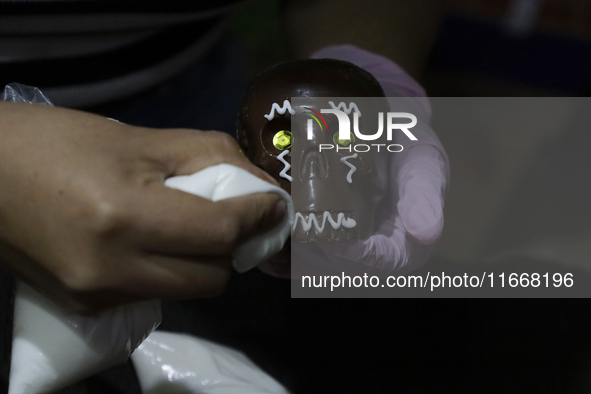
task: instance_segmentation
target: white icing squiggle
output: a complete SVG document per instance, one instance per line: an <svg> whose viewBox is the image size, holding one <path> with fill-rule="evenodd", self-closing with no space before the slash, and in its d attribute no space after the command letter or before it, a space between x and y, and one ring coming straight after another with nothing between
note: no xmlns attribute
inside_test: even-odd
<svg viewBox="0 0 591 394"><path fill-rule="evenodd" d="M281 108L277 103L273 103L272 106L270 113L263 116L269 121L273 119L275 115L275 111L281 115L286 114L284 113L288 110L291 115L295 115L296 112L292 108L289 101L288 100L284 100L283 105Z"/></svg>
<svg viewBox="0 0 591 394"><path fill-rule="evenodd" d="M356 153L350 156L342 157L340 160L341 163L343 163L349 167L350 169L349 173L348 173L346 178L348 182L348 183L352 183L352 174L357 170L356 166L348 162L347 160L353 158L357 158L358 154Z"/></svg>
<svg viewBox="0 0 591 394"><path fill-rule="evenodd" d="M295 218L293 228L294 231L298 222L298 218L301 219L303 230L306 232L310 231L313 222L317 233L323 232L327 219L332 227L336 230L342 226L349 229L356 227L356 221L351 218L345 218L344 212L338 213L336 222L331 216L330 212L326 211L323 213L322 224L323 225L319 225L314 213L309 214L307 219L299 212L295 214Z"/></svg>
<svg viewBox="0 0 591 394"><path fill-rule="evenodd" d="M290 181L290 182L294 179L289 175L287 175L287 171L291 168L291 166L284 158L289 152L289 150L286 150L280 154L277 158L277 159L283 163L285 167L284 168L280 173L279 175L284 178Z"/></svg>
<svg viewBox="0 0 591 394"><path fill-rule="evenodd" d="M344 112L348 115L353 111L354 108L355 112L359 114L359 117L361 117L361 114L358 108L354 102L350 102L348 108L346 104L347 103L341 102L336 107L333 101L329 101L329 105L334 109L336 109L340 110Z"/></svg>

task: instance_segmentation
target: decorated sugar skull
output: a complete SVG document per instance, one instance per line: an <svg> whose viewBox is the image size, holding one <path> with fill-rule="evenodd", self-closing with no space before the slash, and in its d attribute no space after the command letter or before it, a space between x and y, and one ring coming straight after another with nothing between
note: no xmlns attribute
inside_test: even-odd
<svg viewBox="0 0 591 394"><path fill-rule="evenodd" d="M322 113L323 109L340 109L347 113L358 111L358 128L365 134L374 134L379 127L377 113L390 111L386 99L359 99L370 97L384 97L383 90L373 76L351 63L329 59L306 59L280 64L265 71L255 79L244 96L237 126L239 144L248 158L277 179L282 187L291 193L296 214L291 238L300 242L325 242L367 238L374 230L375 209L386 192L385 180L387 176L386 163L387 154L375 150L357 149L354 135L350 134L348 139L340 139L338 118L332 114Z"/></svg>

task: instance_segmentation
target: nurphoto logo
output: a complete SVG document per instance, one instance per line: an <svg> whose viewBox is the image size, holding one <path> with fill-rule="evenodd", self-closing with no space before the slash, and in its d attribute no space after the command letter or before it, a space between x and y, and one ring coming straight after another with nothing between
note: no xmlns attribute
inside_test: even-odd
<svg viewBox="0 0 591 394"><path fill-rule="evenodd" d="M338 140L333 144L319 144L319 151L334 149L337 151L343 150L359 152L366 152L374 148L379 152L382 147L389 152L397 153L403 151L403 146L399 144L353 144L355 138L364 141L374 141L382 137L385 128L387 141L393 141L394 130L400 130L412 141L418 140L409 129L413 128L417 123L417 119L415 115L407 112L378 112L378 130L372 134L364 134L359 131L359 118L361 114L357 106L354 102L350 102L348 107L343 101L336 106L333 101L329 101L330 109L320 109L320 112L308 107L302 107L311 112L305 112L310 118L307 122L307 140L313 140L313 121L317 123L321 130L328 130L328 126L326 121L322 114L334 114L337 118L339 127L338 134ZM396 123L395 119L406 119L411 121L406 123ZM351 132L351 122L349 116L353 113L353 135ZM384 117L386 120L386 126L384 129Z"/></svg>

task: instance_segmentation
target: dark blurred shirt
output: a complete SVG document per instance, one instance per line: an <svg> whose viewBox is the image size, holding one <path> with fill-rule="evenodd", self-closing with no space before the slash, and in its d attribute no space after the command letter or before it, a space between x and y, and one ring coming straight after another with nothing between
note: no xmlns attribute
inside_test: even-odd
<svg viewBox="0 0 591 394"><path fill-rule="evenodd" d="M98 105L145 91L176 75L193 63L215 43L229 24L232 11L245 1L233 0L203 1L170 0L160 1L81 0L0 0L0 87L13 82L39 87L57 106L84 107Z"/></svg>

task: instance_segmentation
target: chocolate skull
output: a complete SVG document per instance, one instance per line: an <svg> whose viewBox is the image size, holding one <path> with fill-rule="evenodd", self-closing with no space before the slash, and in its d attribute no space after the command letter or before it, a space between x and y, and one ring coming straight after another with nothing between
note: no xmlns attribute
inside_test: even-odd
<svg viewBox="0 0 591 394"><path fill-rule="evenodd" d="M292 194L296 214L294 230L292 237L300 242L319 242L366 238L374 231L374 208L385 193L384 177L386 173L385 155L351 150L353 137L348 141L339 140L337 117L325 114L321 122L315 117L316 122L309 123L305 112L318 115L322 108L331 108L330 101L317 98L342 98L332 103L332 108L341 103L350 109L352 103L346 98L357 97L385 97L382 88L372 75L351 63L330 59L307 59L279 64L263 72L253 82L243 98L237 126L238 141L246 156L254 163L276 178L282 187ZM379 118L368 114L389 111L385 98L377 103L380 108L370 108L358 100L356 104L362 115L359 121L359 129L376 130ZM340 149L319 150L319 144L332 144ZM312 123L313 137L309 140L306 133ZM298 101L299 105L291 105L292 98Z"/></svg>

